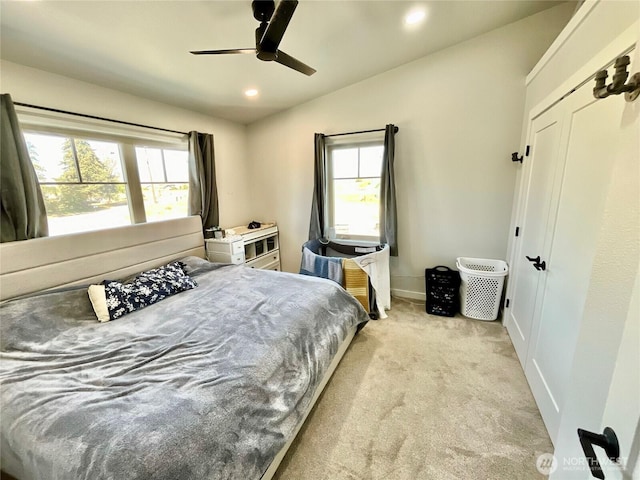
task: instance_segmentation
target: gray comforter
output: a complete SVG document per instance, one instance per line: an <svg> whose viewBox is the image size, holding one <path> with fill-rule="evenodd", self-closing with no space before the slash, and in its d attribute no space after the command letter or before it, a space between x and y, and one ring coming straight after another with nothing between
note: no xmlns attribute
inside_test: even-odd
<svg viewBox="0 0 640 480"><path fill-rule="evenodd" d="M199 286L117 320L102 324L97 322L84 287L45 293L7 302L0 306L1 453L3 470L21 479L258 479L293 432L349 328L368 319L362 307L338 285L326 280L236 266L221 266L191 257L183 260Z"/></svg>

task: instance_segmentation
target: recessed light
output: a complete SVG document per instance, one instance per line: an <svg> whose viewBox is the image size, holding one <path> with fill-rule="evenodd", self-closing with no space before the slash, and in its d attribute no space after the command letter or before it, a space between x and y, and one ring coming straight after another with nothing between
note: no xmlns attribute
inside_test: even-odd
<svg viewBox="0 0 640 480"><path fill-rule="evenodd" d="M424 9L414 9L407 14L404 19L404 23L407 25L416 25L422 22L426 18L426 13Z"/></svg>
<svg viewBox="0 0 640 480"><path fill-rule="evenodd" d="M254 97L258 95L258 90L256 89L248 89L243 93L248 97Z"/></svg>

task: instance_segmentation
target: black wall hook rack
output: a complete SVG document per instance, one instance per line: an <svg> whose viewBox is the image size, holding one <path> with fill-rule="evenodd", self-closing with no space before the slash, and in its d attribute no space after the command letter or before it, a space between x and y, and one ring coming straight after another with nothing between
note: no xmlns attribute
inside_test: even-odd
<svg viewBox="0 0 640 480"><path fill-rule="evenodd" d="M629 76L627 68L630 63L630 58L627 54L616 59L614 64L615 72L612 78L612 84L606 85L608 74L606 69L597 72L595 76L596 85L593 90L594 97L600 99L613 95L625 94L625 99L629 102L636 100L640 94L640 73L636 73L631 77L630 81L626 83Z"/></svg>

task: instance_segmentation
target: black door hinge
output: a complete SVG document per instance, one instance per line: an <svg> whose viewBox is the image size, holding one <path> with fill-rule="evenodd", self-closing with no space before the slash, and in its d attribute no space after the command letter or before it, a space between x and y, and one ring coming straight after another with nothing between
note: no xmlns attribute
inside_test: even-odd
<svg viewBox="0 0 640 480"><path fill-rule="evenodd" d="M518 162L522 163L524 157L518 155L518 152L513 152L511 158L512 162Z"/></svg>
<svg viewBox="0 0 640 480"><path fill-rule="evenodd" d="M516 227L515 232L515 236L518 237L519 235L519 227Z"/></svg>
<svg viewBox="0 0 640 480"><path fill-rule="evenodd" d="M530 145L527 145L525 151L525 156L527 156L528 157L530 153Z"/></svg>
<svg viewBox="0 0 640 480"><path fill-rule="evenodd" d="M510 303L510 299L506 299L505 308L509 308Z"/></svg>

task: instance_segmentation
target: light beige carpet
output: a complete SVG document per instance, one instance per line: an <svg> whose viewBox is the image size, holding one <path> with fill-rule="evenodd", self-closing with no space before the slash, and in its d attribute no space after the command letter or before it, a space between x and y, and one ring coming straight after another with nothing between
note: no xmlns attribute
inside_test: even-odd
<svg viewBox="0 0 640 480"><path fill-rule="evenodd" d="M537 471L535 463L539 454L554 451L506 331L499 322L485 322L458 317L450 318L426 315L423 303L394 299L388 319L370 322L356 337L280 467L275 480L334 480L503 479L507 480L544 478Z"/></svg>

